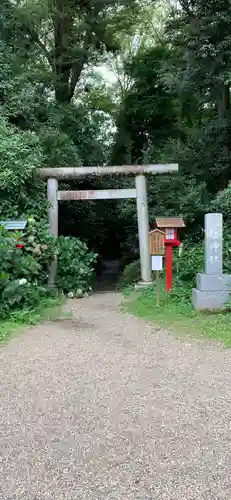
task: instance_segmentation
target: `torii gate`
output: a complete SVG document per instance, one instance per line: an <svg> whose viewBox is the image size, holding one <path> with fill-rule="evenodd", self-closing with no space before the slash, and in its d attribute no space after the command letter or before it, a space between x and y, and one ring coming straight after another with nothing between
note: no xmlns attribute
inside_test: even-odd
<svg viewBox="0 0 231 500"><path fill-rule="evenodd" d="M141 285L149 285L152 281L151 261L149 250L149 223L147 193L146 179L145 174L161 174L178 171L178 164L159 164L155 165L137 165L115 166L101 166L65 168L46 168L40 169L39 173L40 177L47 180L47 189L49 205L49 214L50 232L54 237L58 237L58 201L69 200L123 199L136 198L137 204L137 212L139 241L141 272ZM80 177L101 176L131 175L135 176L135 189L90 190L82 191L58 191L58 180L75 179ZM56 271L56 262L51 265L49 281L52 286L55 283Z"/></svg>

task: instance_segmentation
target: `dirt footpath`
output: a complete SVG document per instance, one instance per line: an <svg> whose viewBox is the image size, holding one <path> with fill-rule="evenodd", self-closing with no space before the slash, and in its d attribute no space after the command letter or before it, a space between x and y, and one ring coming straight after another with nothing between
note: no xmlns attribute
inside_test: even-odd
<svg viewBox="0 0 231 500"><path fill-rule="evenodd" d="M193 500L230 500L231 493L231 350L225 350L217 344L181 341L145 322L121 313L119 307L120 295L108 294L95 294L91 298L70 302L74 317L57 323L43 324L29 330L0 350L0 498L6 500Z"/></svg>

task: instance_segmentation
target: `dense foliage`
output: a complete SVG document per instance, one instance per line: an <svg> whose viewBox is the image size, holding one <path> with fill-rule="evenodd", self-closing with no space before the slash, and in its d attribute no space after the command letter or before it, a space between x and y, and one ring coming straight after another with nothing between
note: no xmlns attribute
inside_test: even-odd
<svg viewBox="0 0 231 500"><path fill-rule="evenodd" d="M0 317L7 317L13 310L25 307L33 308L41 299L51 293L47 288L47 283L48 267L55 253L55 242L50 236L45 224L36 225L34 219L30 218L28 222L28 230L25 237L20 240L22 236L21 233L17 233L5 231L1 225L0 230L0 246L1 262L0 285L0 293L1 297L0 304ZM19 241L23 241L24 249L16 247Z"/></svg>
<svg viewBox="0 0 231 500"><path fill-rule="evenodd" d="M119 288L123 289L128 286L130 286L136 284L140 281L140 260L138 259L134 261L125 266L121 274L119 282Z"/></svg>
<svg viewBox="0 0 231 500"><path fill-rule="evenodd" d="M94 265L96 259L96 255L88 251L87 246L75 238L70 238L60 237L56 240L50 236L47 224L45 221L36 222L33 217L29 217L27 229L24 233L8 232L0 225L0 256L1 262L0 285L0 318L7 318L12 311L21 309L26 307L31 309L37 306L41 300L57 292L53 289L47 287L49 265L55 257L58 259L57 275L57 288L62 293L69 294L70 298L77 297L81 297L86 293L90 292L93 277ZM16 246L20 243L22 248Z"/></svg>
<svg viewBox="0 0 231 500"><path fill-rule="evenodd" d="M201 240L203 235L204 213L211 211L221 211L230 227L230 191L229 187L231 164L230 66L231 62L230 50L231 2L206 2L199 0L186 2L182 0L179 7L175 6L171 8L161 37L155 38L153 45L142 46L125 64L124 71L131 79L131 84L123 99L117 121L118 129L112 158L123 164L129 154L131 162L178 162L180 167L179 175L161 177L149 182L149 199L150 215L152 220L158 215L180 215L184 217L187 227L183 237L191 238L193 244ZM128 237L125 245L126 251L132 249L136 227L135 207L130 204L120 206L128 222Z"/></svg>
<svg viewBox="0 0 231 500"><path fill-rule="evenodd" d="M190 281L200 261L193 262L192 245L198 245L197 256L199 260L204 214L209 211L223 211L228 235L231 217L231 192L230 188L231 154L230 76L231 60L231 1L181 0L170 5L164 0L122 0L96 0L32 1L14 2L5 0L0 3L0 67L1 71L0 94L1 117L0 122L0 203L1 219L34 216L37 233L28 235L19 270L8 271L7 262L5 272L14 282L29 277L29 281L45 287L48 264L54 251L53 242L47 242L46 215L47 207L45 183L41 182L37 174L40 167L166 162L179 162L180 170L177 176L168 175L149 179L149 204L151 225L157 215L182 215L187 223L183 236L187 242L190 267L189 274L180 271L182 280L186 279ZM59 234L78 239L60 239L57 247L61 268L58 275L58 287L67 292L87 291L91 281L84 278L95 264L95 253L111 257L121 257L125 264L138 258L136 205L133 201L111 202L60 203L60 215ZM134 182L129 178L115 179L97 178L60 184L61 188L100 189L131 186ZM12 239L1 233L2 253L7 238L13 263L19 258ZM227 246L225 267L230 266ZM83 280L79 281L78 267L81 271ZM2 294L7 284L2 279ZM22 276L20 269L29 274Z"/></svg>
<svg viewBox="0 0 231 500"><path fill-rule="evenodd" d="M92 282L91 281L93 277L94 265L96 262L97 255L92 252L88 252L88 249L85 243L76 238L66 237L61 236L58 240L57 244L58 248L58 261L57 284L58 288L66 293L68 293L70 298L77 297L81 297L85 294L87 294L92 290L91 286Z"/></svg>

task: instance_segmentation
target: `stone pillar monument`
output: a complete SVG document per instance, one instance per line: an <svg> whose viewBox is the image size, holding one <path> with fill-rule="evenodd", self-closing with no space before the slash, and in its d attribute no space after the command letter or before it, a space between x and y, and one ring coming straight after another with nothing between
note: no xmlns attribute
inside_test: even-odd
<svg viewBox="0 0 231 500"><path fill-rule="evenodd" d="M223 309L231 298L231 275L223 274L222 255L223 248L222 233L223 225L222 214L217 213L205 214L205 258L204 265L205 273L198 273L196 278L197 280L197 288L192 290L192 298L193 306L198 310L218 310Z"/></svg>

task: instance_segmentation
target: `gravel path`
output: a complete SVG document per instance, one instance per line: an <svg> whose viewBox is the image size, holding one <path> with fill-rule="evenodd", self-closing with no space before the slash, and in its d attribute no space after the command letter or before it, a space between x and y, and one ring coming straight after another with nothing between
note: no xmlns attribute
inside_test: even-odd
<svg viewBox="0 0 231 500"><path fill-rule="evenodd" d="M214 344L178 340L149 324L119 312L119 295L107 293L72 302L73 318L55 323L40 325L11 340L0 352L0 435L0 498L6 500L166 500L230 500L231 494L231 351Z"/></svg>

